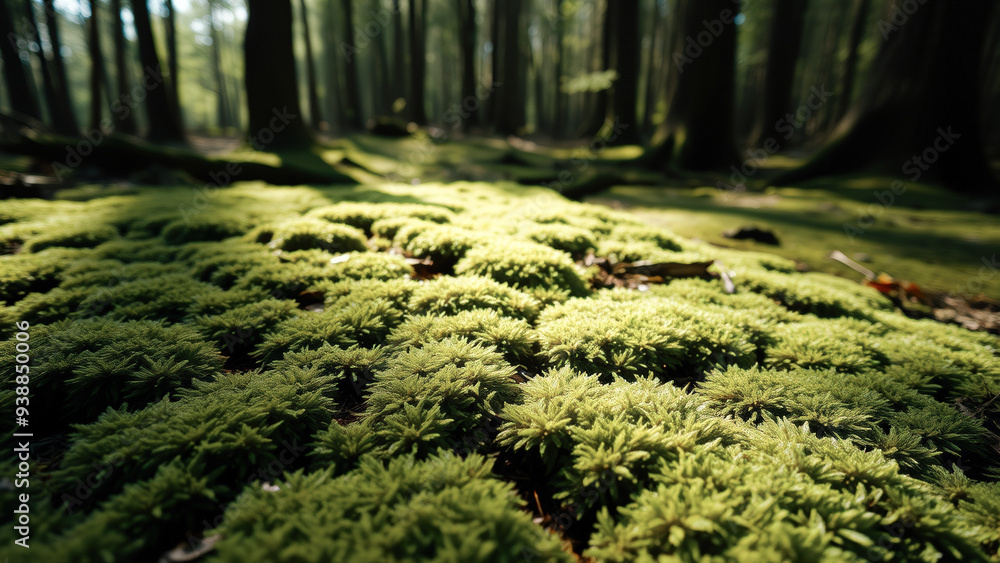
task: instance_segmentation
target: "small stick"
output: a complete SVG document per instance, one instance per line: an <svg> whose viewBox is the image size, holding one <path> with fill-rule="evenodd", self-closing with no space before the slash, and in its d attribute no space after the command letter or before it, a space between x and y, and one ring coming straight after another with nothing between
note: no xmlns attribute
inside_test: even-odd
<svg viewBox="0 0 1000 563"><path fill-rule="evenodd" d="M877 277L874 272L852 260L839 250L834 250L828 257L841 263L860 273L869 280L873 280Z"/></svg>

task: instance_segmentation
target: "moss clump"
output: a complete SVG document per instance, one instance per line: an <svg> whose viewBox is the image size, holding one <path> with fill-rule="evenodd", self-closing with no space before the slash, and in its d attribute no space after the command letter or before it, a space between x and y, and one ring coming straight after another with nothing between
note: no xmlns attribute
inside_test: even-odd
<svg viewBox="0 0 1000 563"><path fill-rule="evenodd" d="M417 219L437 223L449 223L454 216L451 211L445 208L431 205L383 203L382 204L347 202L343 202L334 205L321 207L308 212L307 216L322 219L330 222L346 224L361 230L370 235L373 231L373 224L381 219L403 217Z"/></svg>
<svg viewBox="0 0 1000 563"><path fill-rule="evenodd" d="M419 347L451 337L463 337L471 341L495 347L510 364L526 366L534 363L538 347L537 340L530 326L523 320L503 317L496 310L478 310L462 311L453 316L424 315L412 317L404 322L389 335L388 342L395 345Z"/></svg>
<svg viewBox="0 0 1000 563"><path fill-rule="evenodd" d="M366 240L363 232L350 226L331 223L316 218L303 218L284 222L275 226L273 230L273 235L269 243L271 247L286 251L291 251L317 249L336 254L355 251L367 251Z"/></svg>
<svg viewBox="0 0 1000 563"><path fill-rule="evenodd" d="M403 278L391 280L367 280L332 282L328 280L316 284L310 289L324 295L325 308L329 310L335 310L349 307L359 303L382 301L386 302L395 309L406 310L413 294L422 285L412 280Z"/></svg>
<svg viewBox="0 0 1000 563"><path fill-rule="evenodd" d="M230 509L220 530L225 539L218 544L216 562L245 561L248 557L274 561L286 560L294 553L301 562L317 562L334 560L379 561L432 560L474 562L510 561L526 558L548 561L570 561L554 537L532 523L510 485L491 476L492 461L475 454L464 459L444 451L420 463L411 456L398 457L385 465L369 460L349 474L334 479L328 472L290 475L273 494L251 487Z"/></svg>
<svg viewBox="0 0 1000 563"><path fill-rule="evenodd" d="M456 266L455 270L458 275L476 275L488 277L516 288L553 287L567 291L574 296L583 296L589 293L587 286L568 254L536 243L513 241L503 244L489 244L478 246L470 251Z"/></svg>
<svg viewBox="0 0 1000 563"><path fill-rule="evenodd" d="M415 314L438 314L453 315L463 311L482 309L491 309L504 316L532 321L537 317L540 309L540 303L529 295L509 286L487 278L472 276L460 276L458 277L440 277L420 285L414 291L408 305L411 312Z"/></svg>
<svg viewBox="0 0 1000 563"><path fill-rule="evenodd" d="M35 357L46 359L31 366L33 396L32 403L41 412L50 413L45 417L38 417L40 426L52 430L62 430L67 423L92 421L108 407L119 408L124 402L136 409L166 396L171 396L194 381L212 377L222 366L221 358L193 329L179 326L168 327L156 322L117 322L106 320L76 320L32 328L31 341ZM10 341L0 345L0 357L14 358L14 343ZM4 361L4 376L13 381L14 361ZM13 393L4 394L4 403L13 405Z"/></svg>
<svg viewBox="0 0 1000 563"><path fill-rule="evenodd" d="M314 370L321 377L329 379L330 385L324 386L324 396L329 397L338 407L343 407L349 403L356 403L372 381L375 373L388 368L392 349L386 347L364 348L353 346L345 348L324 343L321 347L286 353L281 359L272 363L270 367L275 370L291 373Z"/></svg>
<svg viewBox="0 0 1000 563"><path fill-rule="evenodd" d="M354 252L331 259L329 278L333 280L358 280L365 279L388 280L405 278L413 274L413 269L402 256L381 253L361 252Z"/></svg>
<svg viewBox="0 0 1000 563"><path fill-rule="evenodd" d="M118 238L118 233L113 227L106 225L89 225L84 227L76 225L70 226L54 227L43 234L29 237L25 242L23 251L33 253L37 253L49 248L57 247L78 248L92 248L104 243Z"/></svg>
<svg viewBox="0 0 1000 563"><path fill-rule="evenodd" d="M739 274L734 280L738 286L782 302L790 310L801 313L810 313L823 318L832 318L845 316L863 319L869 319L874 311L891 311L893 307L891 302L875 290L827 275L810 273L802 274L788 274L748 270Z"/></svg>
<svg viewBox="0 0 1000 563"><path fill-rule="evenodd" d="M449 226L438 226L434 225L424 229L407 241L403 248L414 256L420 258L430 258L447 270L449 269L471 249L481 246L491 238L464 228ZM405 231L400 231L401 236Z"/></svg>
<svg viewBox="0 0 1000 563"><path fill-rule="evenodd" d="M234 213L199 213L180 219L173 220L164 226L162 230L162 236L168 244L177 245L195 241L218 241L246 233L252 226L248 218L242 215Z"/></svg>
<svg viewBox="0 0 1000 563"><path fill-rule="evenodd" d="M570 254L575 257L583 257L589 250L596 249L597 243L593 233L585 229L570 226L550 224L533 226L521 231L521 235L533 241Z"/></svg>
<svg viewBox="0 0 1000 563"><path fill-rule="evenodd" d="M183 274L171 274L153 278L144 278L101 288L91 293L82 303L74 315L78 317L106 316L111 319L120 320L160 320L170 323L181 322L186 316L186 312L196 296L203 294L222 291L216 287L198 282Z"/></svg>
<svg viewBox="0 0 1000 563"><path fill-rule="evenodd" d="M280 323L296 316L297 304L293 301L267 299L230 308L219 314L200 318L195 321L195 325L201 333L215 343L216 347L233 362L245 361L258 345L263 342L265 335L273 330Z"/></svg>
<svg viewBox="0 0 1000 563"><path fill-rule="evenodd" d="M34 254L21 254L10 256L0 256L0 299L9 304L15 303L29 293L44 293L59 285L61 272L68 267L86 251L54 248Z"/></svg>
<svg viewBox="0 0 1000 563"><path fill-rule="evenodd" d="M179 250L175 247L167 246L156 240L134 240L120 239L107 242L96 247L91 255L95 259L114 259L125 263L142 262L153 262L168 263L174 261Z"/></svg>
<svg viewBox="0 0 1000 563"><path fill-rule="evenodd" d="M614 227L608 237L609 240L631 243L651 244L660 249L671 251L679 251L683 249L678 237L663 230L650 227L634 225L619 225Z"/></svg>

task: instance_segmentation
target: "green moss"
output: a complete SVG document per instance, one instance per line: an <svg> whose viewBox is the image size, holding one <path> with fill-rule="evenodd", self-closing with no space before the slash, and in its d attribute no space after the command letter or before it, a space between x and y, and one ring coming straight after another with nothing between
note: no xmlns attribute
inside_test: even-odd
<svg viewBox="0 0 1000 563"><path fill-rule="evenodd" d="M23 250L32 253L37 253L49 248L57 247L80 248L92 248L109 241L118 238L118 233L113 227L105 225L94 225L82 227L77 225L71 226L53 227L42 234L30 237L26 239Z"/></svg>
<svg viewBox="0 0 1000 563"><path fill-rule="evenodd" d="M72 264L84 251L57 248L53 248L34 254L20 254L12 256L0 256L0 298L9 304L13 304L29 293L44 293L59 285L61 272Z"/></svg>
<svg viewBox="0 0 1000 563"><path fill-rule="evenodd" d="M413 274L413 269L402 256L381 253L359 252L355 252L334 258L330 268L330 273L329 277L333 280L354 280L367 279L388 280L405 278Z"/></svg>
<svg viewBox="0 0 1000 563"><path fill-rule="evenodd" d="M478 275L488 277L516 288L553 287L568 291L571 295L578 296L587 295L589 290L568 254L535 243L511 241L504 244L489 244L478 246L470 251L456 266L455 270L458 275Z"/></svg>
<svg viewBox="0 0 1000 563"><path fill-rule="evenodd" d="M533 241L555 249L566 252L573 256L580 257L584 255L590 250L595 249L597 245L594 235L589 230L562 225L550 224L530 227L521 231L521 235Z"/></svg>
<svg viewBox="0 0 1000 563"><path fill-rule="evenodd" d="M232 237L239 236L247 232L252 226L248 218L243 215L235 213L201 213L174 220L164 226L162 230L162 236L168 244L177 245L195 241L217 241Z"/></svg>
<svg viewBox="0 0 1000 563"><path fill-rule="evenodd" d="M487 278L472 276L460 276L458 277L440 277L419 285L413 293L408 305L411 312L415 314L440 314L453 315L463 311L482 309L495 310L500 315L532 321L536 318L540 309L540 303L529 295L523 292Z"/></svg>
<svg viewBox="0 0 1000 563"><path fill-rule="evenodd" d="M75 315L81 317L104 315L111 319L120 320L162 320L169 323L181 322L186 316L187 310L197 295L221 291L216 287L198 282L184 274L171 274L153 278L144 278L105 287L91 293L81 304Z"/></svg>
<svg viewBox="0 0 1000 563"><path fill-rule="evenodd" d="M677 236L660 229L650 227L634 225L620 225L614 227L609 235L608 239L615 241L619 241L629 243L639 243L652 244L661 249L671 251L679 251L683 249Z"/></svg>
<svg viewBox="0 0 1000 563"><path fill-rule="evenodd" d="M446 208L428 205L383 203L379 204L367 203L344 202L333 205L321 207L310 211L306 216L323 219L327 221L346 224L361 230L369 234L373 232L373 224L380 219L404 217L419 219L435 223L447 223L453 218L454 214Z"/></svg>
<svg viewBox="0 0 1000 563"><path fill-rule="evenodd" d="M234 307L219 314L198 318L193 325L207 338L216 344L217 349L234 361L244 361L264 339L266 333L271 332L281 322L296 316L297 304L293 301L267 299Z"/></svg>
<svg viewBox="0 0 1000 563"><path fill-rule="evenodd" d="M115 259L126 263L139 262L155 262L168 263L175 260L177 253L177 248L162 244L157 240L132 240L123 239L119 240L112 240L96 247L91 255L96 259Z"/></svg>
<svg viewBox="0 0 1000 563"><path fill-rule="evenodd" d="M414 256L420 258L429 258L442 265L445 269L449 269L471 249L479 247L489 241L491 237L463 228L451 226L431 226L424 229L407 241L403 248Z"/></svg>
<svg viewBox="0 0 1000 563"><path fill-rule="evenodd" d="M422 285L412 280L403 278L390 280L366 280L333 282L326 280L315 284L310 290L323 294L325 306L328 310L335 310L344 308L360 303L382 301L388 302L393 308L405 310L413 294Z"/></svg>
<svg viewBox="0 0 1000 563"><path fill-rule="evenodd" d="M534 363L538 347L536 338L530 326L523 320L502 317L496 310L477 310L463 311L451 316L424 315L412 317L404 322L390 334L387 341L394 345L419 347L451 337L464 337L470 341L493 346L512 364L526 366Z"/></svg>
<svg viewBox="0 0 1000 563"><path fill-rule="evenodd" d="M251 487L228 512L214 561L245 561L249 558L276 561L292 558L305 562L339 560L366 561L404 561L427 560L475 562L512 561L528 557L533 560L571 561L554 537L532 523L510 485L492 477L492 461L475 454L464 459L443 452L420 463L406 456L392 460L387 466L370 461L348 474L335 479L325 472L290 475L275 494Z"/></svg>
<svg viewBox="0 0 1000 563"><path fill-rule="evenodd" d="M269 241L270 246L285 251L291 251L315 249L324 250L333 254L337 254L355 251L367 251L366 240L363 232L350 226L331 223L314 218L303 218L284 222L275 226L273 232L273 239Z"/></svg>
<svg viewBox="0 0 1000 563"><path fill-rule="evenodd" d="M786 274L748 270L738 274L734 281L738 288L749 290L780 301L790 310L801 313L810 313L823 318L831 318L844 316L867 319L876 311L891 311L893 307L890 301L873 289L827 275L811 273L801 274Z"/></svg>

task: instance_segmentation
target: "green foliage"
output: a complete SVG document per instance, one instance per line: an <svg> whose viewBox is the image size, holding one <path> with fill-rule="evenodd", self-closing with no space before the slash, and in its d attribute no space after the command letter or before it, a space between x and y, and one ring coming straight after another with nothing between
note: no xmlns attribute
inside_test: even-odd
<svg viewBox="0 0 1000 563"><path fill-rule="evenodd" d="M413 274L413 269L402 256L381 253L363 252L354 252L335 258L329 269L330 271L328 277L332 280L355 280L366 279L389 280L408 277Z"/></svg>
<svg viewBox="0 0 1000 563"><path fill-rule="evenodd" d="M91 255L95 259L112 259L127 263L138 262L156 262L167 263L173 261L177 254L178 248L165 245L158 240L138 240L118 239L103 243L95 248Z"/></svg>
<svg viewBox="0 0 1000 563"><path fill-rule="evenodd" d="M891 302L875 290L827 275L811 273L801 274L788 274L750 270L746 270L738 275L734 280L739 288L746 288L781 302L790 310L801 313L811 313L823 318L850 317L869 319L875 311L891 311L893 307Z"/></svg>
<svg viewBox="0 0 1000 563"><path fill-rule="evenodd" d="M459 227L434 225L426 228L408 240L403 248L414 256L420 258L429 258L443 265L448 268L462 258L472 248L480 247L489 241L492 237Z"/></svg>
<svg viewBox="0 0 1000 563"><path fill-rule="evenodd" d="M319 562L337 560L364 561L415 561L510 562L526 560L571 561L554 537L533 524L510 485L492 477L492 461L473 454L464 459L444 451L425 461L416 461L411 455L393 459L385 466L369 459L353 472L334 479L328 472L290 475L274 493L257 488L248 489L228 511L220 531L223 538L212 561L227 562L254 560Z"/></svg>
<svg viewBox="0 0 1000 563"><path fill-rule="evenodd" d="M136 409L167 396L173 396L194 381L211 378L221 367L221 360L216 351L202 341L198 334L188 327L174 326L168 327L156 322L116 322L108 320L76 320L31 328L31 344L34 358L45 359L31 365L32 404L38 412L48 414L32 418L43 428L61 429L69 422L90 422L108 407L117 408L126 403ZM5 341L0 346L0 357L4 358L3 375L8 381L14 381L14 341ZM13 396L4 394L2 402L12 410Z"/></svg>
<svg viewBox="0 0 1000 563"><path fill-rule="evenodd" d="M416 287L408 304L409 310L414 314L437 314L454 315L461 312L484 309L493 310L503 316L534 321L540 311L540 303L526 293L488 278L473 276L446 277L442 276Z"/></svg>
<svg viewBox="0 0 1000 563"><path fill-rule="evenodd" d="M326 206L311 210L307 213L307 217L313 217L336 223L344 223L370 234L373 232L373 224L377 221L389 218L412 218L437 223L449 223L455 215L449 210L442 207L428 205L384 203L379 204L350 202L343 202L334 205Z"/></svg>
<svg viewBox="0 0 1000 563"><path fill-rule="evenodd" d="M269 242L270 246L285 251L291 251L315 249L324 250L333 254L357 251L363 252L367 250L366 239L363 232L350 226L331 223L315 218L302 218L284 222L275 226L273 230L273 237Z"/></svg>
<svg viewBox="0 0 1000 563"><path fill-rule="evenodd" d="M562 225L551 224L534 226L521 231L521 235L533 241L555 249L566 252L573 256L584 256L589 250L596 249L597 245L593 233L585 229Z"/></svg>
<svg viewBox="0 0 1000 563"><path fill-rule="evenodd" d="M386 301L393 307L399 309L406 309L413 294L422 285L412 280L405 279L381 280L372 279L368 280L333 282L326 280L314 285L311 290L323 294L325 306L328 310L344 308L359 303L378 301Z"/></svg>
<svg viewBox="0 0 1000 563"><path fill-rule="evenodd" d="M367 386L373 379L375 372L388 368L391 348L377 347L369 349L356 346L345 348L324 344L319 348L286 353L281 360L271 363L271 369L287 371L316 370L321 377L328 378L332 385L326 387L324 395L333 400L338 406L342 406L350 399L358 399Z"/></svg>
<svg viewBox="0 0 1000 563"><path fill-rule="evenodd" d="M535 243L515 241L508 241L503 244L485 244L478 246L467 252L466 256L456 265L455 272L460 275L478 275L488 277L516 288L553 287L568 291L572 296L583 296L589 293L587 286L570 257L566 253Z"/></svg>
<svg viewBox="0 0 1000 563"><path fill-rule="evenodd" d="M469 311L462 311L453 316L424 315L412 317L406 320L389 335L388 342L394 345L419 347L451 337L463 337L473 342L495 347L510 364L526 366L534 364L538 346L536 336L526 321L502 316L496 311L477 309Z"/></svg>
<svg viewBox="0 0 1000 563"><path fill-rule="evenodd" d="M59 285L59 274L79 257L82 251L58 248L54 248L34 254L0 255L0 299L9 304L15 303L29 293L43 293Z"/></svg>
<svg viewBox="0 0 1000 563"><path fill-rule="evenodd" d="M30 253L37 253L49 248L57 247L80 248L92 248L111 240L118 238L118 233L113 227L106 225L91 225L85 226L73 225L61 226L63 227L54 226L43 234L29 237L25 242L23 250Z"/></svg>
<svg viewBox="0 0 1000 563"><path fill-rule="evenodd" d="M181 322L196 295L221 291L216 287L193 280L190 276L183 274L172 274L153 278L144 278L101 288L91 293L81 304L74 316L85 317L103 315L116 320L162 320L170 323Z"/></svg>
<svg viewBox="0 0 1000 563"><path fill-rule="evenodd" d="M162 230L162 236L168 244L177 245L195 241L217 241L241 235L248 231L252 226L250 220L244 215L233 212L227 213L213 212L192 214L181 219L177 219L165 225Z"/></svg>
<svg viewBox="0 0 1000 563"><path fill-rule="evenodd" d="M230 308L220 314L198 318L194 324L201 333L215 343L216 347L225 355L237 359L244 359L254 352L256 347L263 342L265 334L272 331L281 322L296 316L297 304L293 301L267 299Z"/></svg>

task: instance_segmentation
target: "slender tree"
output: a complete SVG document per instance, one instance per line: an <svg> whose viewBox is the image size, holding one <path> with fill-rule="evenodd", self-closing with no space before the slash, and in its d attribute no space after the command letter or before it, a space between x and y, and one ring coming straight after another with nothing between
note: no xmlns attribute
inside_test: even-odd
<svg viewBox="0 0 1000 563"><path fill-rule="evenodd" d="M328 119L328 125L331 130L339 131L343 124L345 112L345 98L342 94L340 70L340 56L335 33L326 33L322 35L324 43L325 63L324 67L325 71L324 98L326 105L326 115ZM324 27L334 31L337 27L337 4L333 2L322 2Z"/></svg>
<svg viewBox="0 0 1000 563"><path fill-rule="evenodd" d="M132 0L131 4L139 47L140 60L144 70L144 86L147 90L146 95L146 103L149 125L148 137L151 141L178 143L184 142L184 133L178 116L174 111L174 105L171 101L169 77L164 76L157 51L146 0Z"/></svg>
<svg viewBox="0 0 1000 563"><path fill-rule="evenodd" d="M848 111L853 95L859 55L859 51L861 40L864 34L870 8L871 0L856 0L854 10L852 23L848 40L847 55L844 66L843 78L835 114L836 119L842 118Z"/></svg>
<svg viewBox="0 0 1000 563"><path fill-rule="evenodd" d="M775 0L770 31L761 109L758 113L758 119L751 137L751 145L759 146L768 139L780 144L784 139L776 130L784 116L788 113L791 103L792 88L796 66L799 58L807 0Z"/></svg>
<svg viewBox="0 0 1000 563"><path fill-rule="evenodd" d="M410 65L411 72L410 97L409 103L411 120L419 124L425 124L427 121L425 103L426 55L426 20L427 0L410 0L408 16L409 20Z"/></svg>
<svg viewBox="0 0 1000 563"><path fill-rule="evenodd" d="M476 27L476 20L474 0L456 0L458 12L458 44L460 60L460 79L461 103L465 108L467 100L475 100L476 90L475 65L476 43L475 33ZM477 122L477 111L472 111L464 120L463 124L466 128L474 126Z"/></svg>
<svg viewBox="0 0 1000 563"><path fill-rule="evenodd" d="M995 7L991 0L968 0L961 2L930 0L901 23L896 19L879 20L879 29L885 40L873 64L864 91L834 132L832 140L817 156L800 168L775 179L775 183L790 184L821 176L861 171L902 175L912 181L936 181L965 192L988 193L998 186L983 152L980 129L980 77L983 46L990 16Z"/></svg>
<svg viewBox="0 0 1000 563"><path fill-rule="evenodd" d="M305 54L305 60L307 77L307 96L310 118L310 124L314 130L319 130L322 119L318 94L318 88L309 22L308 14L305 0L300 0L300 14L306 53Z"/></svg>
<svg viewBox="0 0 1000 563"><path fill-rule="evenodd" d="M679 0L674 16L680 25L671 39L667 56L671 62L666 84L668 112L665 120L658 129L645 157L657 168L668 170L676 168L691 170L725 169L734 164L738 159L733 140L734 69L735 63L736 29L734 22L737 6L730 0ZM718 31L717 35L706 28L706 22Z"/></svg>
<svg viewBox="0 0 1000 563"><path fill-rule="evenodd" d="M393 68L394 86L393 90L396 96L406 99L405 91L407 82L406 77L406 64L404 51L405 39L403 30L400 0L392 0L393 9L392 18L393 40Z"/></svg>
<svg viewBox="0 0 1000 563"><path fill-rule="evenodd" d="M99 18L98 4L97 0L90 0L89 4L91 13L88 23L88 50L91 61L90 78L90 127L98 130L101 126L102 113L101 84L104 73L104 60L100 45Z"/></svg>
<svg viewBox="0 0 1000 563"><path fill-rule="evenodd" d="M65 64L62 54L62 44L58 14L55 9L53 0L43 0L46 26L52 54L51 76L54 92L52 121L54 129L61 133L73 135L78 133L79 129L72 105L68 84Z"/></svg>
<svg viewBox="0 0 1000 563"><path fill-rule="evenodd" d="M23 117L29 117L37 120L41 120L41 110L35 96L31 92L30 76L24 66L15 42L9 39L16 37L13 26L13 22L6 0L0 0L0 32L6 40L0 40L0 55L3 61L4 80L8 90L13 111ZM47 101L55 99L50 76L47 71L47 65L44 55L41 51L41 43L30 0L26 0L27 4L29 20L33 36L31 38L39 47L39 54L42 65L43 82L45 89L45 97Z"/></svg>
<svg viewBox="0 0 1000 563"><path fill-rule="evenodd" d="M552 91L553 134L555 138L561 138L566 134L565 117L565 109L566 95L562 87L564 71L566 14L564 12L564 0L555 0L555 28L554 67L554 87Z"/></svg>
<svg viewBox="0 0 1000 563"><path fill-rule="evenodd" d="M207 7L208 27L212 44L211 55L212 70L216 89L216 103L217 123L221 130L233 125L232 112L229 102L228 89L224 73L222 69L221 48L221 40L216 26L215 11L217 0L209 0Z"/></svg>
<svg viewBox="0 0 1000 563"><path fill-rule="evenodd" d="M293 14L290 0L248 0L248 17L244 44L246 89L250 132L250 143L259 150L285 150L308 148L312 143L312 137L301 115L298 85L296 77L292 30Z"/></svg>
<svg viewBox="0 0 1000 563"><path fill-rule="evenodd" d="M498 55L495 59L494 80L499 79L499 84L495 88L494 98L496 101L494 117L494 129L497 133L511 135L519 133L524 126L526 119L524 97L525 80L522 64L524 60L522 46L522 36L524 8L524 0L497 0L496 7L498 42L493 46Z"/></svg>
<svg viewBox="0 0 1000 563"><path fill-rule="evenodd" d="M170 93L170 101L173 107L174 114L178 120L182 122L182 112L179 93L179 81L178 60L176 30L176 16L172 0L165 0L166 16L165 29L168 57L168 65Z"/></svg>
<svg viewBox="0 0 1000 563"><path fill-rule="evenodd" d="M137 129L132 109L128 104L127 100L131 99L129 93L129 72L126 63L126 46L123 21L121 15L121 0L111 0L112 21L114 45L114 59L117 95L118 104L113 104L113 111L115 116L116 130L126 134L135 134ZM124 108L120 111L114 111L118 107Z"/></svg>
<svg viewBox="0 0 1000 563"><path fill-rule="evenodd" d="M344 116L348 127L355 130L359 130L363 128L358 77L358 62L352 18L354 13L352 0L342 0L343 18L343 28L345 47L342 51L345 56L346 68L344 85L346 96L346 104L344 108Z"/></svg>
<svg viewBox="0 0 1000 563"><path fill-rule="evenodd" d="M609 67L617 72L617 77L609 93L610 101L606 108L605 133L611 133L617 124L624 125L617 134L607 135L613 144L638 144L640 140L636 107L638 99L638 87L640 58L639 29L639 0L613 0L609 2L606 16L608 20L607 28L609 34L607 47Z"/></svg>

